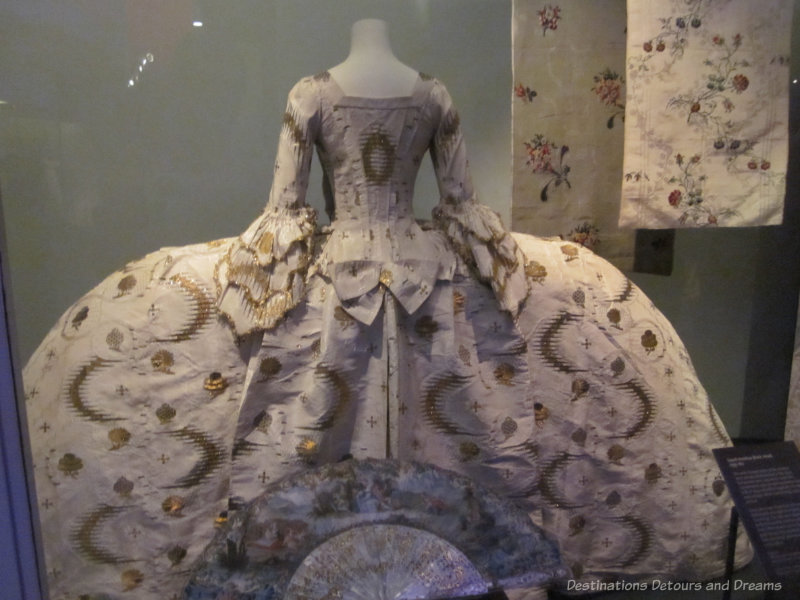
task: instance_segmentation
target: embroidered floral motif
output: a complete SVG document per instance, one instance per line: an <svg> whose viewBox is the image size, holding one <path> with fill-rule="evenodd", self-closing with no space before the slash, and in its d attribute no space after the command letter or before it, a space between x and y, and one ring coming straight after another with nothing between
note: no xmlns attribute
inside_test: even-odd
<svg viewBox="0 0 800 600"><path fill-rule="evenodd" d="M547 4L538 13L540 24L542 28L542 35L546 35L547 30L556 30L558 26L558 23L561 18L561 9L558 5L554 6Z"/></svg>
<svg viewBox="0 0 800 600"><path fill-rule="evenodd" d="M570 149L565 145L559 146L546 138L543 134L537 134L528 142L524 142L527 152L526 164L530 166L532 173L549 175L550 177L540 192L540 200L545 201L549 200L548 189L551 184L557 187L564 183L569 189L571 186L568 177L571 168L564 163L564 157Z"/></svg>
<svg viewBox="0 0 800 600"><path fill-rule="evenodd" d="M594 85L592 89L600 101L612 109L612 113L606 124L609 129L613 128L615 119L619 116L624 123L625 117L625 106L623 100L623 86L625 82L623 77L608 67L604 71L594 76Z"/></svg>
<svg viewBox="0 0 800 600"><path fill-rule="evenodd" d="M564 237L568 240L590 249L594 249L600 242L599 229L587 220L574 228Z"/></svg>
<svg viewBox="0 0 800 600"><path fill-rule="evenodd" d="M529 87L519 83L514 88L514 93L517 98L521 98L524 102L528 103L532 102L534 98L538 95L537 92Z"/></svg>
<svg viewBox="0 0 800 600"><path fill-rule="evenodd" d="M682 210L678 220L682 225L691 222L698 226L710 226L717 225L720 219L737 213L732 209L715 209L706 202L703 188L707 178L699 169L702 160L700 155L696 154L687 160L682 154L676 154L674 163L680 168L680 175L671 177L667 182L679 185L668 194L667 201L670 206Z"/></svg>

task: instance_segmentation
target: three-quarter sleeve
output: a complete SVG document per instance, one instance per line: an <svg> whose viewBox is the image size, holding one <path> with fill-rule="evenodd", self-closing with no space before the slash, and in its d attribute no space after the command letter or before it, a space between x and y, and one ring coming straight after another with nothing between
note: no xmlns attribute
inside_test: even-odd
<svg viewBox="0 0 800 600"><path fill-rule="evenodd" d="M297 83L290 92L280 134L272 186L268 202L262 215L241 234L218 267L217 280L219 290L218 309L231 322L238 336L257 330L273 328L290 309L297 305L304 293L305 276L313 253L313 238L316 226L316 212L304 203L311 163L320 124L320 104L318 91L309 77Z"/></svg>
<svg viewBox="0 0 800 600"><path fill-rule="evenodd" d="M433 211L434 224L444 231L464 260L476 269L481 280L491 285L502 308L515 317L530 291L524 268L525 260L522 252L508 230L504 227L499 216L487 206L478 202L472 184L464 139L461 130L459 116L446 89L438 83L435 90L439 116L438 126L431 142L430 151L440 193L440 201Z"/></svg>

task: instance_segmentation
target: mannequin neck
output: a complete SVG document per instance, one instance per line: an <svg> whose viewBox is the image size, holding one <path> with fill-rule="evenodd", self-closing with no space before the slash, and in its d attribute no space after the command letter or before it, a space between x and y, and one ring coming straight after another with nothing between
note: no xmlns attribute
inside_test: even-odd
<svg viewBox="0 0 800 600"><path fill-rule="evenodd" d="M351 40L350 53L347 60L365 61L388 60L397 60L393 53L389 39L388 27L385 21L377 19L363 19L353 24L351 31Z"/></svg>
<svg viewBox="0 0 800 600"><path fill-rule="evenodd" d="M378 98L406 96L412 93L418 77L418 73L398 60L394 55L389 40L387 22L376 19L365 19L357 22L352 26L350 52L346 60L328 71L340 87L347 95Z"/></svg>

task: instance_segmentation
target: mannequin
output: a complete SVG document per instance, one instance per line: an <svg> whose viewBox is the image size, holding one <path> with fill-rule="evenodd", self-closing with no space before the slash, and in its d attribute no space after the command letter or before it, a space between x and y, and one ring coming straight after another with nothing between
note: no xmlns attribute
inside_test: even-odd
<svg viewBox="0 0 800 600"><path fill-rule="evenodd" d="M410 95L418 77L417 71L399 61L395 56L391 48L386 21L376 19L363 19L354 23L351 30L351 45L349 55L343 62L329 70L330 74L344 92L350 96L377 98L401 97Z"/></svg>

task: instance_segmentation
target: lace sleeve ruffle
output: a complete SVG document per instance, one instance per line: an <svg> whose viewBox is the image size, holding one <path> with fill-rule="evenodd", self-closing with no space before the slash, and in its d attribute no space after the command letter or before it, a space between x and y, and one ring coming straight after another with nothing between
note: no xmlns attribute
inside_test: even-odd
<svg viewBox="0 0 800 600"><path fill-rule="evenodd" d="M476 269L481 280L490 284L501 307L515 317L529 293L529 286L524 270L525 258L509 231L505 229L499 216L488 207L473 200L464 201L445 198L433 211L434 222L438 228L444 231L464 260Z"/></svg>
<svg viewBox="0 0 800 600"><path fill-rule="evenodd" d="M216 279L220 287L218 309L230 322L240 337L256 330L269 329L277 325L286 313L299 303L304 294L305 276L311 261L316 220L316 213L310 206L292 209L270 208L242 234L219 264Z"/></svg>

